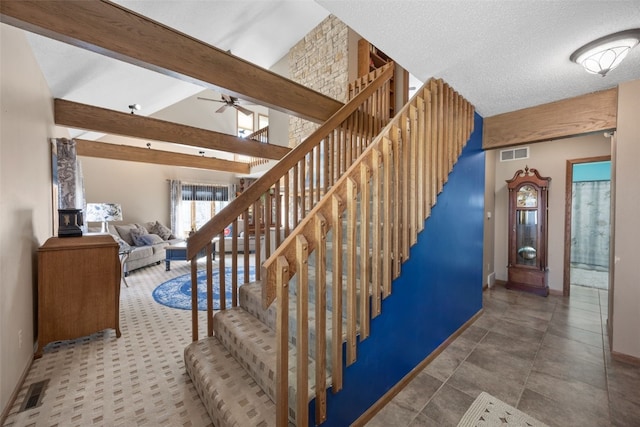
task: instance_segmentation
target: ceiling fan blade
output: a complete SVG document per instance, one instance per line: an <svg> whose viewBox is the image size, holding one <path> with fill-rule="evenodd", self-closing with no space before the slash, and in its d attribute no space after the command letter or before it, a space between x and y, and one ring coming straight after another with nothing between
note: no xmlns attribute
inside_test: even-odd
<svg viewBox="0 0 640 427"><path fill-rule="evenodd" d="M197 99L202 100L212 101L217 102L225 102L225 101L214 99L202 97L197 97Z"/></svg>
<svg viewBox="0 0 640 427"><path fill-rule="evenodd" d="M232 97L228 95L224 94L221 94L222 100L222 102L231 103L233 103L234 102Z"/></svg>
<svg viewBox="0 0 640 427"><path fill-rule="evenodd" d="M249 115L253 114L253 111L247 109L241 106L235 104L232 106L245 115Z"/></svg>
<svg viewBox="0 0 640 427"><path fill-rule="evenodd" d="M215 113L220 113L224 112L227 107L226 103L225 105L221 106L218 110L215 111Z"/></svg>

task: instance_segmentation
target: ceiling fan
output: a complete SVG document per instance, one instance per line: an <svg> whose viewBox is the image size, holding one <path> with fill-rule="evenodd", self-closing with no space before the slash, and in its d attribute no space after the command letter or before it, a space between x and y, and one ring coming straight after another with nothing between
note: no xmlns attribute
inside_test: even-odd
<svg viewBox="0 0 640 427"><path fill-rule="evenodd" d="M239 103L239 99L235 97L223 94L221 94L221 100L214 99L210 98L201 97L197 97L197 99L223 103L224 105L219 108L219 109L214 112L221 113L228 107L232 107L236 109L245 115L249 115L253 113L252 111L245 108L238 104Z"/></svg>

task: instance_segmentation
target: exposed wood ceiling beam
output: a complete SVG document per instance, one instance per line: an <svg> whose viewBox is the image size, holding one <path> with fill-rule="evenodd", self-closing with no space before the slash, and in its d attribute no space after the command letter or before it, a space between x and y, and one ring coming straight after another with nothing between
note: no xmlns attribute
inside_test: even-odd
<svg viewBox="0 0 640 427"><path fill-rule="evenodd" d="M594 132L616 129L617 123L617 88L601 91L520 110L489 117L484 120L483 149L490 149L528 143L545 141Z"/></svg>
<svg viewBox="0 0 640 427"><path fill-rule="evenodd" d="M267 144L217 132L132 114L120 112L60 99L54 99L54 119L56 124L74 128L157 141L163 141L257 157L278 160L289 152L289 148L271 144Z"/></svg>
<svg viewBox="0 0 640 427"><path fill-rule="evenodd" d="M29 1L1 0L0 5L0 21L13 26L158 72L173 77L209 88L315 122L324 122L341 107L342 103L198 40L113 3L104 0L62 1L49 1L43 0Z"/></svg>
<svg viewBox="0 0 640 427"><path fill-rule="evenodd" d="M148 163L173 166L189 167L193 168L206 169L243 174L248 174L250 170L249 164L226 160L158 150L153 150L137 147L98 142L79 139L75 139L77 154L81 156Z"/></svg>

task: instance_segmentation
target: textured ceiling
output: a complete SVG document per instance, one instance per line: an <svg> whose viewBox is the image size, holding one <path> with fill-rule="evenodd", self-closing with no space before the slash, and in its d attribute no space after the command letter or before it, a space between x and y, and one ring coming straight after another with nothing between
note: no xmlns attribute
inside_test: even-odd
<svg viewBox="0 0 640 427"><path fill-rule="evenodd" d="M422 81L432 77L442 78L475 105L479 113L485 117L613 87L622 82L640 78L640 47L633 49L623 63L605 77L589 74L568 59L572 52L583 45L602 36L623 30L640 27L640 1L538 0L507 1L503 0L377 1L349 1L317 0L328 10L392 57Z"/></svg>
<svg viewBox="0 0 640 427"><path fill-rule="evenodd" d="M569 60L570 54L583 44L610 33L640 26L640 1L538 0L463 0L420 1L310 0L176 1L118 1L117 3L268 69L310 30L332 13L392 57L421 81L434 77L442 78L473 103L479 113L485 117L612 87L622 82L640 78L640 48L634 49L620 67L604 78L587 73ZM140 114L148 115L201 91L200 87L32 34L29 39L54 96L122 111L131 103L141 103L145 109Z"/></svg>

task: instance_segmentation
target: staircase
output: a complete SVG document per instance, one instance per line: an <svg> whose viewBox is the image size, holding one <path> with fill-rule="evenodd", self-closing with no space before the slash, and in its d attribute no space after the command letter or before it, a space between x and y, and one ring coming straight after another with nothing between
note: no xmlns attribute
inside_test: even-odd
<svg viewBox="0 0 640 427"><path fill-rule="evenodd" d="M188 240L188 258L192 260L192 287L197 283L195 255L203 249L212 254L212 240L240 218L252 226L251 236L256 242L255 253L238 254L237 241L243 238L248 249L249 231L240 237L232 226L231 260L233 273L241 262L248 273L250 263L263 266L256 270L256 282L248 284L248 276L232 275L232 302L224 301L224 274L220 274L221 310L213 316L211 278L208 283L207 337L199 339L197 311L193 310L192 337L194 342L185 349L185 366L215 426L308 425L310 402L315 399L315 422L321 424L327 417L327 387L337 394L343 387L343 359L348 367L357 360L358 344L370 335L370 320L381 314L382 300L392 293L392 280L400 276L401 269L453 167L473 129L473 107L441 80L430 80L393 120L388 121L389 83L394 68L392 63L351 85L352 100ZM227 250L221 237L218 250L223 255ZM221 271L225 270L225 256L218 257ZM207 256L207 271L212 272L211 256Z"/></svg>

